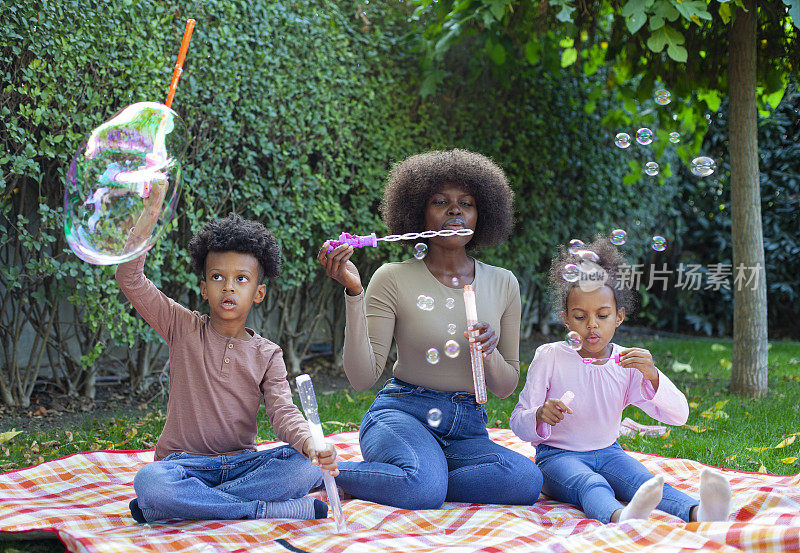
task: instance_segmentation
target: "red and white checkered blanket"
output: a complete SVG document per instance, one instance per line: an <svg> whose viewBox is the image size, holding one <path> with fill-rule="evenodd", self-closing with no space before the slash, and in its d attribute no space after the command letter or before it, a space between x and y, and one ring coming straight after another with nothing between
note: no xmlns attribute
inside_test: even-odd
<svg viewBox="0 0 800 553"><path fill-rule="evenodd" d="M0 475L0 532L19 533L42 531L56 532L69 551L82 553L203 552L241 551L265 553L294 551L344 553L395 553L572 551L576 552L699 551L732 552L741 551L800 552L800 475L785 476L725 471L733 488L732 513L729 522L687 524L670 515L656 511L649 520L606 525L587 519L577 508L543 498L530 507L446 503L440 510L407 511L359 500L345 501L343 507L350 532L336 535L333 519L311 521L267 520L187 522L144 525L134 523L127 506L133 495L132 481L136 471L153 458L153 450L143 451L98 451L78 454ZM662 474L668 483L697 497L701 464L693 461L633 453L653 473ZM356 432L331 435L342 460L361 460ZM491 429L490 436L497 442L533 458L533 447L518 440L509 430Z"/></svg>

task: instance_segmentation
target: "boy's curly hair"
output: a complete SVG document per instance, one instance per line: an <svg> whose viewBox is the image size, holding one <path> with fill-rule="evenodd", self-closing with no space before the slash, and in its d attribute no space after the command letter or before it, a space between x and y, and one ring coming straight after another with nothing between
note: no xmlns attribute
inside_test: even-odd
<svg viewBox="0 0 800 553"><path fill-rule="evenodd" d="M594 252L600 259L595 263L603 268L608 274L606 285L612 289L617 307L617 309L625 307L626 316L633 315L638 305L638 292L629 287L620 286L620 271L622 266L629 266L624 256L610 241L608 237L598 234L593 239L591 243L585 244L582 249ZM558 248L558 254L553 258L548 276L550 291L555 307L566 313L568 296L571 289L578 286L578 282L568 282L563 277L564 269L567 264L579 264L581 260L579 256L570 252L567 246L561 244Z"/></svg>
<svg viewBox="0 0 800 553"><path fill-rule="evenodd" d="M389 174L380 208L383 220L392 235L423 231L426 205L431 196L447 184L458 185L475 198L478 215L475 232L467 247L471 248L500 244L507 238L513 227L513 193L501 168L486 156L465 150L455 149L446 151L431 151L409 157L393 166Z"/></svg>
<svg viewBox="0 0 800 553"><path fill-rule="evenodd" d="M232 212L225 219L215 219L208 222L193 236L188 245L188 250L190 254L192 269L204 277L206 259L209 252L221 252L232 251L251 254L258 260L260 268L258 278L259 283L263 282L265 278L274 279L279 276L281 264L280 248L272 232L256 221L246 220Z"/></svg>

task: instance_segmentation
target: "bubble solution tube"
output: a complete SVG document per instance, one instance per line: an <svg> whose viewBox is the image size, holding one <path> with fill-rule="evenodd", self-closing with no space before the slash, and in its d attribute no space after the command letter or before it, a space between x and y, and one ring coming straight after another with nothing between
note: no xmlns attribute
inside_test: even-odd
<svg viewBox="0 0 800 553"><path fill-rule="evenodd" d="M568 390L562 395L561 400L567 408L575 397L573 392ZM548 423L544 422L540 422L537 426L537 432L539 436L543 436L547 433L547 429Z"/></svg>
<svg viewBox="0 0 800 553"><path fill-rule="evenodd" d="M326 443L319 416L317 401L312 382L309 375L303 374L296 377L296 383L301 402L309 427L315 449L319 452L326 449ZM346 532L347 528L334 478L328 470L322 470L323 480L330 505L333 512L334 520L339 533Z"/></svg>
<svg viewBox="0 0 800 553"><path fill-rule="evenodd" d="M470 352L476 401L477 403L482 404L486 403L487 397L482 353L478 348L477 342L470 342ZM463 294L465 306L467 327L477 324L477 314L475 298L475 294L472 285L465 285Z"/></svg>

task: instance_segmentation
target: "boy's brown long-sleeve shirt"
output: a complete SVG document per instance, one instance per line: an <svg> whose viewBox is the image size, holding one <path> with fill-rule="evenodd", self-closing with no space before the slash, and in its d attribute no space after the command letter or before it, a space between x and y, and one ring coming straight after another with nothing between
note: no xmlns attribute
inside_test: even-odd
<svg viewBox="0 0 800 553"><path fill-rule="evenodd" d="M155 460L160 460L172 453L181 452L202 455L234 454L247 450L254 450L257 433L256 415L263 397L270 422L278 438L301 452L303 444L310 435L306 421L293 402L281 349L276 345L248 328L249 341L223 336L212 327L209 316L191 311L164 295L143 273L145 255L117 266L116 277L122 291L137 311L164 339L169 347L170 368L168 401L166 423L156 446Z"/></svg>

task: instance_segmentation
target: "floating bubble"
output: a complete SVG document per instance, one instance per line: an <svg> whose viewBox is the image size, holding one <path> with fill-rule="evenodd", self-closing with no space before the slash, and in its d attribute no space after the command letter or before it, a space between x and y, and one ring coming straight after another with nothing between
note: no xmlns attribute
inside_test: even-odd
<svg viewBox="0 0 800 553"><path fill-rule="evenodd" d="M417 305L421 310L426 311L432 311L434 307L434 299L431 297L423 294L418 296L417 301Z"/></svg>
<svg viewBox="0 0 800 553"><path fill-rule="evenodd" d="M631 137L628 133L620 132L615 137L615 145L620 148L624 149L628 148L631 144Z"/></svg>
<svg viewBox="0 0 800 553"><path fill-rule="evenodd" d="M712 158L704 156L700 156L692 160L692 164L691 171L695 176L706 177L712 174L716 169L716 164Z"/></svg>
<svg viewBox="0 0 800 553"><path fill-rule="evenodd" d="M439 351L435 348L429 348L426 353L426 357L427 361L431 364L437 364L439 361Z"/></svg>
<svg viewBox="0 0 800 553"><path fill-rule="evenodd" d="M663 106L668 105L671 101L671 93L665 89L661 89L656 91L655 96L655 102L659 105Z"/></svg>
<svg viewBox="0 0 800 553"><path fill-rule="evenodd" d="M459 344L455 340L451 340L446 341L444 350L446 355L451 358L455 358L459 356L460 350Z"/></svg>
<svg viewBox="0 0 800 553"><path fill-rule="evenodd" d="M627 239L627 234L624 230L620 229L615 229L617 230L612 231L610 237L610 241L615 245L619 246L625 244Z"/></svg>
<svg viewBox="0 0 800 553"><path fill-rule="evenodd" d="M161 103L143 102L128 106L91 132L90 136L77 152L69 168L65 185L65 233L67 242L79 258L93 264L110 265L130 260L149 250L164 233L173 215L180 191L181 159L186 143L186 127L176 112ZM146 209L157 215L150 237L129 237L129 233Z"/></svg>
<svg viewBox="0 0 800 553"><path fill-rule="evenodd" d="M584 244L581 240L577 239L572 239L569 243L569 251L574 254L578 251L584 248Z"/></svg>
<svg viewBox="0 0 800 553"><path fill-rule="evenodd" d="M427 417L427 422L431 427L436 428L441 424L442 418L442 412L437 408L433 408L428 411Z"/></svg>
<svg viewBox="0 0 800 553"><path fill-rule="evenodd" d="M676 132L670 132L669 135L669 141L672 143L679 143L681 137L680 133Z"/></svg>
<svg viewBox="0 0 800 553"><path fill-rule="evenodd" d="M580 270L577 264L565 264L562 277L568 282L576 282L580 277Z"/></svg>
<svg viewBox="0 0 800 553"><path fill-rule="evenodd" d="M644 145L650 145L653 141L653 132L648 128L639 128L636 133L636 140L639 144Z"/></svg>
<svg viewBox="0 0 800 553"><path fill-rule="evenodd" d="M448 323L448 328L447 330L448 334L453 335L456 333L457 328L455 324L451 323L449 325Z"/></svg>
<svg viewBox="0 0 800 553"><path fill-rule="evenodd" d="M414 257L421 260L426 256L428 249L427 244L423 243L416 243L414 249Z"/></svg>
<svg viewBox="0 0 800 553"><path fill-rule="evenodd" d="M575 253L582 261L585 260L595 263L599 262L599 257L594 251L588 250L582 250L575 251Z"/></svg>
<svg viewBox="0 0 800 553"><path fill-rule="evenodd" d="M645 164L644 172L649 176L657 176L659 173L659 166L657 162L650 161Z"/></svg>
<svg viewBox="0 0 800 553"><path fill-rule="evenodd" d="M579 333L575 331L568 331L565 341L568 346L572 349L577 351L577 350L581 349L582 345L582 339Z"/></svg>
<svg viewBox="0 0 800 553"><path fill-rule="evenodd" d="M453 309L455 304L455 302L454 298L447 298L445 302L445 305L447 309Z"/></svg>
<svg viewBox="0 0 800 553"><path fill-rule="evenodd" d="M454 276L451 280L452 287L456 288L459 287L459 280L458 278Z"/></svg>
<svg viewBox="0 0 800 553"><path fill-rule="evenodd" d="M651 240L651 248L655 251L661 252L665 250L667 245L667 241L664 237L659 235L654 235Z"/></svg>

